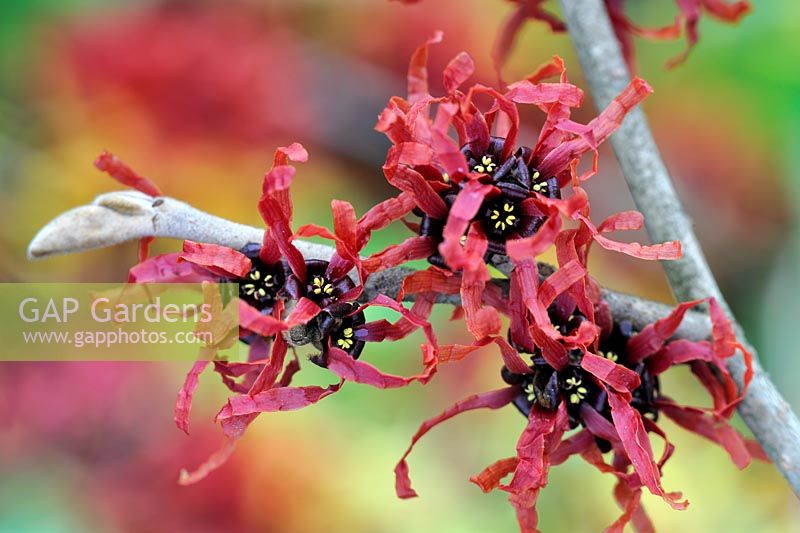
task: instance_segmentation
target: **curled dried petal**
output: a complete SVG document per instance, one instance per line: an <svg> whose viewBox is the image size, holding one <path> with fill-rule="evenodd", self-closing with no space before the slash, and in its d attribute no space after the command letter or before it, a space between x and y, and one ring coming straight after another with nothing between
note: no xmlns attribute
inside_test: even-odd
<svg viewBox="0 0 800 533"><path fill-rule="evenodd" d="M199 283L203 281L217 281L219 277L208 270L186 261L179 261L180 253L171 253L153 257L141 262L130 269L128 279L129 283Z"/></svg>
<svg viewBox="0 0 800 533"><path fill-rule="evenodd" d="M392 245L383 250L372 255L362 262L364 270L369 273L373 273L387 269L413 260L426 258L436 251L436 244L435 240L429 237L418 236L409 238L397 245Z"/></svg>
<svg viewBox="0 0 800 533"><path fill-rule="evenodd" d="M513 387L508 387L468 397L454 404L439 415L423 422L413 437L410 445L395 468L395 475L396 479L395 486L398 497L405 498L417 497L417 493L411 486L408 465L406 460L412 451L415 444L431 429L445 421L464 412L481 408L498 409L510 403L517 394L517 389Z"/></svg>
<svg viewBox="0 0 800 533"><path fill-rule="evenodd" d="M608 389L608 400L614 425L627 455L644 486L648 488L653 494L660 496L675 509L685 509L688 504L686 501L680 501L681 493L666 493L661 485L661 478L659 468L654 459L652 448L640 413L630 405L630 398L612 389Z"/></svg>
<svg viewBox="0 0 800 533"><path fill-rule="evenodd" d="M490 492L498 487L502 479L508 475L514 472L518 464L519 460L516 456L498 460L487 467L477 475L470 477L470 481L479 486L484 493Z"/></svg>
<svg viewBox="0 0 800 533"><path fill-rule="evenodd" d="M471 57L465 52L461 52L449 62L443 72L443 84L446 91L453 92L469 78L473 73L475 69L475 64Z"/></svg>
<svg viewBox="0 0 800 533"><path fill-rule="evenodd" d="M178 482L181 486L186 486L194 484L207 477L208 475L222 466L229 460L235 450L236 440L228 438L223 446L213 454L197 468L193 471L181 470Z"/></svg>
<svg viewBox="0 0 800 533"><path fill-rule="evenodd" d="M629 340L627 347L628 357L632 363L640 361L655 353L675 332L679 326L685 314L688 310L702 302L704 300L697 300L693 301L681 303L667 316L653 323L648 325L639 333Z"/></svg>
<svg viewBox="0 0 800 533"><path fill-rule="evenodd" d="M405 377L384 373L363 360L357 360L345 352L335 347L330 347L328 351L328 369L343 380L369 385L381 389L387 389L404 387L415 381L421 380L419 376Z"/></svg>
<svg viewBox="0 0 800 533"><path fill-rule="evenodd" d="M585 352L581 362L581 367L588 372L621 393L631 392L640 386L640 376L635 372L606 358L593 354L589 352Z"/></svg>
<svg viewBox="0 0 800 533"><path fill-rule="evenodd" d="M251 260L243 254L229 247L212 244L195 242L187 240L183 242L183 252L178 256L178 261L186 261L202 267L217 275L224 277L242 278L249 272L252 266Z"/></svg>
<svg viewBox="0 0 800 533"><path fill-rule="evenodd" d="M668 399L662 397L657 402L660 411L680 426L709 440L721 446L728 454L736 466L741 469L747 467L751 460L751 456L746 441L734 428L730 426L724 418L710 414L699 408L679 405Z"/></svg>
<svg viewBox="0 0 800 533"><path fill-rule="evenodd" d="M191 409L193 395L199 383L199 375L203 372L210 362L209 360L198 360L192 367L188 373L182 386L178 394L178 398L175 407L174 421L177 427L188 434L188 420Z"/></svg>
<svg viewBox="0 0 800 533"><path fill-rule="evenodd" d="M413 103L429 94L428 81L428 71L427 67L428 57L428 49L430 45L440 43L444 34L440 31L436 31L434 35L416 49L411 58L407 75L408 91L408 100Z"/></svg>
<svg viewBox="0 0 800 533"><path fill-rule="evenodd" d="M226 435L232 438L238 438L245 428L235 423L237 419L254 415L264 412L287 411L297 410L316 403L339 390L342 382L324 388L317 386L289 387L279 387L269 389L254 395L241 395L230 398L216 416L215 420L221 424Z"/></svg>
<svg viewBox="0 0 800 533"><path fill-rule="evenodd" d="M118 182L150 196L157 197L162 195L160 189L152 182L148 179L141 176L124 163L121 159L107 151L103 151L97 158L94 163L95 167L108 174Z"/></svg>
<svg viewBox="0 0 800 533"><path fill-rule="evenodd" d="M628 112L652 92L652 88L643 79L636 77L629 84L599 115L588 124L591 129L593 137L597 143L601 143L617 129ZM538 169L544 176L557 174L568 167L571 162L592 149L584 137L578 137L559 145L546 154L542 154L544 157Z"/></svg>

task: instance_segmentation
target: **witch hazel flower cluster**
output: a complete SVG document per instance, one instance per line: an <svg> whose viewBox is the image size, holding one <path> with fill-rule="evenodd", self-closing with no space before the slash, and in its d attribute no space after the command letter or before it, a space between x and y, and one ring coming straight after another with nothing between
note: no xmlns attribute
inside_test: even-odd
<svg viewBox="0 0 800 533"><path fill-rule="evenodd" d="M621 531L630 521L640 531L653 530L639 499L645 489L679 510L688 505L679 492L665 490L661 476L674 448L658 423L663 416L721 446L740 469L763 454L758 445L740 436L728 423L751 378L750 355L738 341L727 318L714 299L682 303L671 314L636 332L630 322L614 320L587 265L592 244L644 260L673 260L681 256L680 242L646 245L614 241L608 233L642 228L642 215L633 211L618 213L598 223L592 221L590 200L582 185L596 173L598 147L618 128L628 111L653 92L646 82L636 77L597 117L585 125L571 120L571 111L582 104L584 92L569 82L563 61L557 57L503 91L479 84L464 86L474 72L473 60L464 52L452 59L442 73L443 95L430 94L427 62L430 46L442 40L438 33L414 51L410 61L407 97L391 97L375 127L392 141L382 171L399 193L358 216L347 201L332 200L333 229L312 225L294 226L290 186L308 153L298 142L278 149L263 182L258 208L266 226L263 239L237 250L220 245L185 241L181 252L146 258L146 241L142 247L142 260L130 270L130 282L203 282L212 300L228 283L238 283L239 329L215 346L206 347L179 392L174 421L184 432L200 374L210 365L233 394L215 416L227 438L227 445L192 473L182 473L182 483L195 483L223 464L248 426L260 413L303 409L337 393L348 381L383 389L428 383L435 375L487 345L497 352L497 389L464 398L422 424L394 470L398 497L413 498L408 457L415 444L437 424L474 409L516 409L523 415L514 456L500 459L470 479L484 491L507 491L522 532L537 531L536 500L553 467L576 455L617 481L614 496L623 512L608 530ZM369 362L372 344L403 339L416 330L423 331L420 374L405 377L384 373ZM711 397L712 407L683 406L660 389L660 375L677 365L687 365ZM468 344L439 344L429 314L441 295L458 295L460 303L452 317L462 319L473 340ZM293 386L292 381L302 364L289 342L299 327L317 351L309 360L332 374L328 384ZM385 270L424 258L431 266L406 275L396 299L382 294L366 300L365 284ZM696 342L672 338L687 311L698 304L707 306L713 327L712 339ZM102 154L96 165L123 183L153 196L161 192L110 154ZM372 233L400 220L411 232L407 239L365 258L362 253ZM328 261L304 257L296 243L307 236L331 240L336 250ZM534 142L521 141L520 106L533 106L545 116ZM748 367L740 390L724 364L739 349ZM216 357L217 351L238 341L248 344L248 359L237 363ZM375 305L395 311L398 320L368 322L363 311ZM558 267L543 268L535 258L554 248ZM496 284L488 265L499 265L509 278ZM660 458L654 454L650 436L665 442ZM591 154L590 171L578 173L579 161Z"/></svg>

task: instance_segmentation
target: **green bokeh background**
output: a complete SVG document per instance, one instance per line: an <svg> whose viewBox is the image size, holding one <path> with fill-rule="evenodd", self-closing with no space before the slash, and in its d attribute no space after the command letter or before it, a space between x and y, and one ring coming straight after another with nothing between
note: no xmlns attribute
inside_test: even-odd
<svg viewBox="0 0 800 533"><path fill-rule="evenodd" d="M134 244L29 264L24 249L37 229L58 213L118 186L93 169L91 161L104 147L114 151L170 194L220 216L259 225L255 199L274 147L299 140L309 148L311 160L300 167L293 188L297 223L330 224L330 198L351 200L359 214L391 193L379 170L387 143L371 128L382 104L393 94L403 94L405 64L414 47L435 29L445 29L445 43L432 50L432 79L455 53L465 49L477 59L479 81L493 83L489 52L496 29L511 6L502 0L429 0L413 7L378 0L267 2L170 2L174 14L215 7L213 21L224 11L259 28L265 37L264 81L244 79L235 102L213 99L229 74L223 66L202 84L181 87L186 101L153 104L166 86L155 63L150 81L136 85L90 59L85 50L111 50L119 65L149 61L148 33L132 34L123 29L139 22L166 40L175 27L161 24L167 15L156 2L103 2L91 0L13 0L0 3L0 277L2 281L120 281L137 258ZM211 375L202 380L188 438L171 425L172 402L186 368L177 364L7 364L0 368L0 531L449 531L514 531L514 515L502 493L484 495L466 480L495 459L511 455L524 422L513 409L464 415L431 433L409 461L419 499L401 502L394 497L392 469L420 421L462 397L499 385L499 359L488 348L460 365L444 368L429 386L384 392L352 385L311 409L262 417L254 423L229 465L194 488L175 485L178 469L196 465L222 442L211 419L226 395ZM800 203L800 4L791 0L759 1L738 27L703 18L700 42L685 64L668 72L663 64L683 49L684 42L637 42L639 72L657 91L645 104L654 132L723 289L777 384L796 409L800 407L795 335L800 308L798 207ZM667 422L663 423L678 450L665 469L665 488L683 491L692 506L680 513L647 495L644 503L661 531L783 532L800 529L800 507L774 468L760 463L739 473L721 450ZM612 481L574 458L553 470L538 507L543 531L599 531L619 515L611 494ZM668 302L672 301L659 266L596 250L590 266L604 285ZM525 27L507 69L507 79L517 79L557 53L567 60L571 81L584 85L568 39L532 22ZM588 184L595 219L633 206L611 153L603 150L599 174ZM370 347L364 357L389 371L410 372L416 368L418 337L405 342ZM679 369L667 374L661 388L687 403L705 403L690 374ZM632 16L641 23L664 24L675 15L672 1L633 3ZM207 19L198 19L199 34L233 64L242 50L204 30ZM262 127L253 134L247 119L223 131L213 126L241 104ZM467 340L444 308L433 315L444 340ZM409 235L399 224L377 234L369 252ZM327 373L306 363L302 383L329 383ZM204 97L222 110L210 118L202 116ZM531 114L523 139L531 141L539 117ZM588 121L594 113L588 100L577 119ZM178 242L158 242L155 251L176 250ZM236 46L262 46L257 33ZM257 104L265 96L273 105L266 111ZM166 55L184 52L179 41Z"/></svg>

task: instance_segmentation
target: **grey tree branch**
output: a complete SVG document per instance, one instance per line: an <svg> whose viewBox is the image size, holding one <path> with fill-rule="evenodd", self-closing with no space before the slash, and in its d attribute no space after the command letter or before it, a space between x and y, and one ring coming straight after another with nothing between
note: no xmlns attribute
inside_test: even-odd
<svg viewBox="0 0 800 533"><path fill-rule="evenodd" d="M676 299L683 301L713 296L733 319L732 314L707 263L692 225L680 202L641 109L631 111L620 128L610 139L635 203L644 215L648 232L653 242L682 241L684 255L682 260L662 262ZM565 20L594 99L599 108L606 107L630 80L630 75L613 32L603 0L559 0ZM755 376L739 409L740 414L773 462L790 484L796 495L800 496L800 422L756 360L754 364ZM730 360L728 367L741 386L744 364L741 355ZM742 329L734 318L733 323L739 338L746 342ZM755 355L752 347L746 347Z"/></svg>
<svg viewBox="0 0 800 533"><path fill-rule="evenodd" d="M263 229L240 224L206 213L183 202L167 197L154 198L136 191L120 191L102 194L91 204L77 207L58 216L41 229L32 240L28 249L28 257L34 260L62 254L76 253L95 248L106 247L150 236L219 244L239 249L249 242L262 242ZM667 305L604 289L603 297L608 303L615 318L619 320L628 320L638 329L668 314L672 308ZM396 267L371 275L366 284L364 298L369 299L380 293L396 298L405 277L414 271L405 267ZM690 312L675 336L697 341L710 335L710 322L705 314ZM329 260L335 249L329 246L298 240L294 242L306 258ZM459 295L441 295L438 302L456 305L460 304ZM510 272L510 263L498 260L494 265L506 274ZM542 262L539 267L541 277L546 277L554 269ZM508 280L492 280L507 292ZM301 340L299 336L294 341L299 344Z"/></svg>
<svg viewBox="0 0 800 533"><path fill-rule="evenodd" d="M180 201L166 197L154 198L137 191L128 190L108 193L98 196L91 204L77 207L58 216L41 229L32 240L28 248L28 258L34 260L51 256L81 252L96 248L107 247L150 236L162 238L186 239L199 242L223 245L238 249L250 242L260 243L263 237L263 229L237 223L209 214ZM333 252L331 247L303 241L296 241L297 246L306 258L329 260Z"/></svg>

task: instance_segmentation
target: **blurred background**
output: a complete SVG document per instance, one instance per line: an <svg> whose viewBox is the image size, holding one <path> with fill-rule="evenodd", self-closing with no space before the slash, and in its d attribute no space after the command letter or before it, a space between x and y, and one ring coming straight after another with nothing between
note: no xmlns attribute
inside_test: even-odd
<svg viewBox="0 0 800 533"><path fill-rule="evenodd" d="M405 94L405 70L411 51L437 28L445 31L445 42L431 50L431 72L437 92L441 69L457 51L466 50L477 60L477 81L494 83L489 53L496 30L512 6L504 0L431 0L412 6L382 0L249 2L52 0L0 1L0 281L122 281L136 258L135 244L29 264L24 249L36 231L56 214L119 186L91 166L102 148L116 153L169 194L218 215L259 226L255 200L275 147L300 140L312 154L295 179L296 222L330 224L329 200L349 199L360 213L392 193L379 170L389 143L371 128L389 96ZM204 376L196 401L192 436L185 436L171 423L173 402L186 369L176 364L4 364L0 370L0 531L432 531L515 531L516 521L503 493L485 495L466 480L495 459L511 455L524 422L514 409L463 415L426 437L409 463L420 498L405 502L395 498L392 469L419 423L462 396L500 386L498 357L488 350L457 366L446 367L429 386L384 392L354 385L308 410L258 418L228 465L195 487L177 487L178 469L195 466L223 442L211 419L227 395L215 376ZM719 282L774 379L795 408L800 408L800 365L793 333L799 313L800 205L800 3L785 0L759 3L738 27L703 18L700 42L684 65L666 72L665 61L684 50L684 42L653 43L637 40L639 71L657 90L644 107ZM773 467L758 463L739 473L723 451L665 422L678 451L665 468L665 488L683 491L693 505L679 513L649 496L643 501L662 531L797 531L800 527L800 507ZM609 479L575 459L553 470L538 507L544 531L598 531L618 516ZM594 249L592 268L603 285L672 303L660 266ZM571 81L584 85L568 39L533 21L525 26L505 73L508 80L519 79L556 53L566 58ZM633 206L611 152L603 151L599 174L588 184L596 220ZM369 347L364 357L388 370L411 372L417 363L417 342ZM631 17L644 24L665 25L675 16L673 1L632 3ZM705 402L688 371L668 373L661 388L685 402ZM392 227L376 235L369 252L408 236L405 227ZM466 340L441 309L434 316L445 340ZM532 143L542 116L526 112L523 142ZM302 381L327 385L328 375L306 363ZM589 99L575 119L585 122L596 114ZM178 242L158 242L155 252L177 250Z"/></svg>

